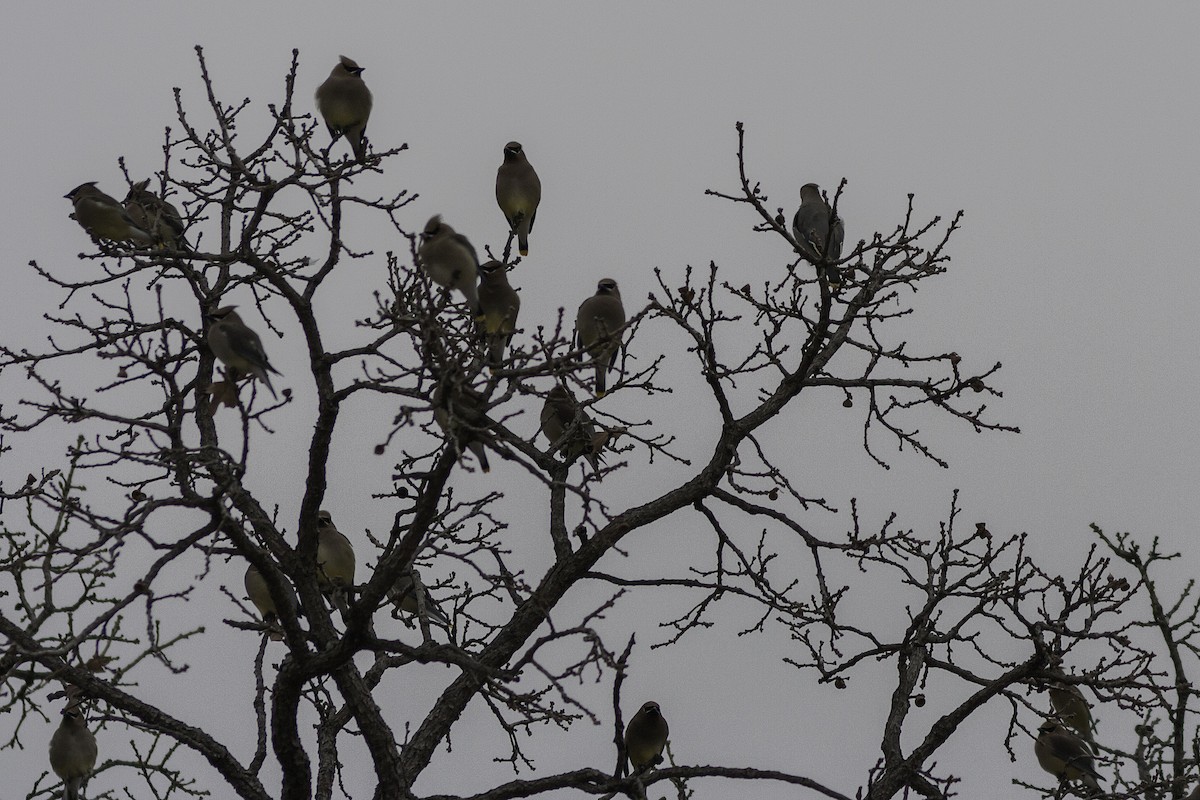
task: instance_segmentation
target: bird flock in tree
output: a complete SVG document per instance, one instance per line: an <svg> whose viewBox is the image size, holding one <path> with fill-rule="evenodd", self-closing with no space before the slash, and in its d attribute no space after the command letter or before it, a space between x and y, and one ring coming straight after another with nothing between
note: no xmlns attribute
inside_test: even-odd
<svg viewBox="0 0 1200 800"><path fill-rule="evenodd" d="M520 310L520 295L507 278L511 265L493 259L482 264L469 239L435 214L420 233L416 263L433 284L462 297L478 331L480 359L494 373L503 368ZM186 223L176 206L149 190L149 179L132 185L123 203L100 190L94 182L83 183L67 194L76 221L96 242L166 250L181 258L194 252L185 237ZM1034 747L1039 764L1062 780L1078 780L1098 792L1097 775L1092 762L1091 713L1077 686L1059 681L1050 690L1056 716L1043 725ZM232 304L205 315L207 348L226 368L224 380L209 387L214 405L237 405L239 381L259 381L276 397L270 374L281 374L271 364L258 334L243 321ZM616 280L603 277L593 294L580 304L575 321L575 345L594 370L593 389L597 399L607 395L609 374L617 369L627 317ZM334 143L344 135L358 164L369 162L367 128L373 100L357 62L343 55L315 94L316 106ZM599 477L604 448L614 434L594 422L561 379L546 395L539 424L553 451L570 463L583 456ZM813 265L832 291L841 287L839 270L845 226L815 183L804 184L791 228L798 254ZM541 181L519 141L507 142L496 178L495 197L521 257L527 257L541 196ZM487 400L452 368L441 375L431 397L434 419L457 452L470 451L485 474L490 470L485 443L478 435ZM67 692L67 703L50 745L51 768L64 782L66 799L75 800L96 764L97 742L88 728L79 694ZM355 553L351 541L337 529L329 512L321 510L317 520L317 583L331 605L346 615L355 585ZM657 702L645 702L630 720L624 734L625 755L636 776L660 764L668 737L668 725ZM387 592L397 617L399 611L449 631L453 623L428 593L417 569L410 567ZM264 636L283 641L276 604L264 575L252 563L244 574L245 591L263 620ZM295 597L293 586L281 577L283 588Z"/></svg>

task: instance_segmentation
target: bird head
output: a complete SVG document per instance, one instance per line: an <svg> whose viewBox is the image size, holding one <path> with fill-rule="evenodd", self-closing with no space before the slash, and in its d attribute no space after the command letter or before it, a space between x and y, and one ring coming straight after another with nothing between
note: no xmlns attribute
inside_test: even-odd
<svg viewBox="0 0 1200 800"><path fill-rule="evenodd" d="M522 145L516 141L511 141L504 146L504 154L506 159L515 158L521 155L523 151Z"/></svg>
<svg viewBox="0 0 1200 800"><path fill-rule="evenodd" d="M148 189L151 179L147 179L132 184L129 189L126 196L126 203L131 201L142 202L148 200L157 199Z"/></svg>
<svg viewBox="0 0 1200 800"><path fill-rule="evenodd" d="M423 242L436 237L442 230L444 226L441 215L434 215L427 223L420 237Z"/></svg>
<svg viewBox="0 0 1200 800"><path fill-rule="evenodd" d="M339 65L341 69L353 76L360 76L364 69L364 68L360 66L352 59L343 55L339 55Z"/></svg>
<svg viewBox="0 0 1200 800"><path fill-rule="evenodd" d="M479 270L484 276L501 275L506 274L507 270L506 265L499 261L495 260L490 260L480 265Z"/></svg>
<svg viewBox="0 0 1200 800"><path fill-rule="evenodd" d="M73 723L79 723L83 721L83 713L82 709L77 702L73 701L63 708L61 714L65 721Z"/></svg>
<svg viewBox="0 0 1200 800"><path fill-rule="evenodd" d="M613 279L609 278L604 278L598 282L596 294L600 295L605 294L614 295L619 294L617 282Z"/></svg>
<svg viewBox="0 0 1200 800"><path fill-rule="evenodd" d="M64 196L67 199L74 201L80 196L96 192L96 182L86 182L76 187Z"/></svg>
<svg viewBox="0 0 1200 800"><path fill-rule="evenodd" d="M204 318L211 324L227 320L236 320L240 321L240 317L236 312L237 305L231 305L218 308L204 315Z"/></svg>
<svg viewBox="0 0 1200 800"><path fill-rule="evenodd" d="M645 703L641 708L639 713L641 713L648 717L653 717L660 716L661 713L659 705L655 702L651 701Z"/></svg>

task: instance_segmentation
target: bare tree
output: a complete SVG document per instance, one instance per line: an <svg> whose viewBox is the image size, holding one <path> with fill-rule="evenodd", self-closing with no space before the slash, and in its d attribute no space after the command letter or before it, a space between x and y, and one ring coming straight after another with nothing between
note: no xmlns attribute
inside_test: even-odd
<svg viewBox="0 0 1200 800"><path fill-rule="evenodd" d="M498 759L512 764L514 780L468 796L473 800L525 798L556 790L644 797L650 791L687 797L708 777L783 782L829 798L951 797L965 767L938 760L962 722L986 707L1006 709L1010 722L988 745L1028 764L1050 684L1084 687L1105 726L1096 739L1115 797L1182 797L1198 755L1187 670L1195 654L1193 585L1168 601L1152 573L1167 556L1095 530L1098 544L1069 575L1037 565L1023 535L993 535L984 524L966 523L956 494L938 531L907 530L894 515L873 524L805 486L787 468L789 441L762 435L769 422L796 417L801 396L856 410L864 450L883 468L891 446L946 466L916 427L942 418L976 432L1016 432L988 409L1000 364L974 369L956 352L932 352L899 337L921 286L948 270L948 245L962 218L917 220L911 206L895 229L858 242L840 260L811 264L750 170L738 124L738 187L709 193L746 211L749 224L778 243L779 264L764 265L762 285L729 285L717 264L657 274L657 289L643 302L630 297L613 394L653 397L669 391L657 343L681 336L688 345L670 358L698 369L697 390L719 415L711 430L688 429L704 459L685 458L669 420L633 420L590 392L592 365L563 322L524 321L503 367L492 371L471 309L431 284L416 265L419 234L408 226L416 194L356 195L355 178L390 167L407 148L375 150L359 164L327 141L312 116L295 107L296 52L265 137L247 146L237 129L253 105L222 102L197 48L212 123L198 123L176 92L179 130L168 129L156 190L173 198L187 224L187 249L103 243L83 256L94 273L31 263L33 274L63 291L61 309L46 316L63 331L42 350L0 347L0 369L32 382L0 419L8 436L70 436L66 462L5 490L0 626L4 747L20 747L31 726L54 724L52 697L86 698L102 747L94 786L142 786L103 796L355 797L344 763L370 763L374 797L408 797L473 703L490 712ZM603 620L624 595L677 594L687 610L658 619L664 647L724 622L716 610L732 601L757 610L725 633L787 638L798 677L843 690L873 663L895 670L876 768L846 785L828 786L797 770L760 767L747 755L716 766L676 763L677 741L657 768L631 776L624 767L623 721L642 700L621 694L626 672L656 652L612 636ZM373 513L391 523L379 536L344 530L357 547L358 573L339 612L322 595L319 513L339 479L328 470L334 441L367 410L387 412L367 427L378 443L370 470L392 461L393 490L374 497ZM188 682L184 643L260 635L254 705L227 709L236 729L257 731L254 752L241 758L223 730L206 730L150 701L147 682ZM310 370L274 398L213 359L203 320L237 297L268 350L303 349ZM566 731L581 723L612 726L614 747L569 771L546 774L534 766L542 724ZM229 619L195 621L185 605L213 588L212 565L232 561L256 568L276 608L265 622L238 589L226 591ZM686 516L701 526L672 574L643 577L621 555L654 525ZM432 708L400 726L381 708L380 695L404 674L430 662L450 668ZM377 278L371 315L355 322L352 345L334 347L334 280L365 264ZM305 438L297 507L279 508L267 487L288 474L255 454L278 437ZM668 487L648 501L621 506L602 482L650 464ZM531 555L508 541L505 496L519 479L521 505L541 516ZM407 248L381 255L346 234L348 218L381 219ZM558 384L575 397L556 442L539 435L538 412ZM457 470L479 470L485 453L500 487L473 496L451 485ZM1023 784L1045 796L1083 791L1040 774ZM220 774L224 787L205 786L189 766L189 752ZM413 627L398 639L379 634L392 606ZM89 387L84 377L99 358L116 367L104 384ZM1131 748L1105 735L1130 716ZM885 595L892 615L859 611ZM27 796L50 796L54 779L43 777ZM445 786L425 800L462 799ZM494 255L511 264L512 237ZM834 218L845 183L828 197Z"/></svg>

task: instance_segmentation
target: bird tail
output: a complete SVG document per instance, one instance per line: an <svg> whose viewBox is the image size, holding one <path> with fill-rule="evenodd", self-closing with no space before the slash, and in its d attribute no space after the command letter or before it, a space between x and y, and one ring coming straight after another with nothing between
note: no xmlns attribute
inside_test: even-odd
<svg viewBox="0 0 1200 800"><path fill-rule="evenodd" d="M841 272L836 266L830 265L824 265L821 269L824 273L827 279L830 288L836 290L841 288L842 282L842 276Z"/></svg>
<svg viewBox="0 0 1200 800"><path fill-rule="evenodd" d="M451 626L449 618L439 609L434 606L431 602L425 602L425 606L426 615L430 623L434 624L448 631Z"/></svg>
<svg viewBox="0 0 1200 800"><path fill-rule="evenodd" d="M367 163L367 135L366 128L359 128L359 126L355 126L346 131L341 132L346 134L346 139L350 144L350 150L354 150L354 161L364 164ZM336 135L333 142L337 142Z"/></svg>
<svg viewBox="0 0 1200 800"><path fill-rule="evenodd" d="M600 361L598 361L595 367L595 393L598 398L603 397L606 393L606 379L607 365Z"/></svg>
<svg viewBox="0 0 1200 800"><path fill-rule="evenodd" d="M63 800L79 800L79 794L81 778L77 777L73 777L67 779L64 783L64 787Z"/></svg>
<svg viewBox="0 0 1200 800"><path fill-rule="evenodd" d="M601 429L590 437L589 445L586 451L586 455L598 478L600 474L601 466L604 462L604 448L611 437L611 432L601 426Z"/></svg>
<svg viewBox="0 0 1200 800"><path fill-rule="evenodd" d="M278 396L274 390L268 374L268 371L279 373L267 364L267 368L260 371L257 377L261 377L263 382L270 392L274 399L278 399Z"/></svg>
<svg viewBox="0 0 1200 800"><path fill-rule="evenodd" d="M331 601L334 606L341 614L344 618L348 616L349 612L349 607L347 601L347 590L343 587L339 586L335 586L331 594Z"/></svg>
<svg viewBox="0 0 1200 800"><path fill-rule="evenodd" d="M129 223L130 239L136 244L149 247L155 245L157 241L156 237L134 224Z"/></svg>
<svg viewBox="0 0 1200 800"><path fill-rule="evenodd" d="M468 304L469 312L477 318L481 316L483 312L478 297L478 287L474 278L461 282L458 287Z"/></svg>
<svg viewBox="0 0 1200 800"><path fill-rule="evenodd" d="M482 471L486 474L490 472L490 465L487 458L486 449L481 442L473 441L468 445L468 449L473 453L478 460Z"/></svg>
<svg viewBox="0 0 1200 800"><path fill-rule="evenodd" d="M502 367L504 362L504 355L508 340L507 334L501 333L489 335L489 346L488 363L493 373Z"/></svg>
<svg viewBox="0 0 1200 800"><path fill-rule="evenodd" d="M518 241L518 249L521 256L527 256L529 251L528 238L528 234L530 226L528 219L523 214L517 229Z"/></svg>

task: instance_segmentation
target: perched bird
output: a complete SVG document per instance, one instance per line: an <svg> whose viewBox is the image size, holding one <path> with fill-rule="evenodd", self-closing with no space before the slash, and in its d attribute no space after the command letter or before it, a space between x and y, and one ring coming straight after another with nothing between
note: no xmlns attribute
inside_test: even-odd
<svg viewBox="0 0 1200 800"><path fill-rule="evenodd" d="M275 641L281 641L285 638L278 626L278 608L270 592L266 581L257 567L249 563L244 578L244 583L247 595L259 612L264 622L268 627L268 637ZM290 592L292 587L285 582L285 589Z"/></svg>
<svg viewBox="0 0 1200 800"><path fill-rule="evenodd" d="M259 336L243 322L235 310L237 306L224 306L206 315L210 322L207 334L207 344L216 357L232 370L231 380L236 382L238 375L247 375L263 381L274 397L276 396L267 372L282 374L271 366L263 349Z"/></svg>
<svg viewBox="0 0 1200 800"><path fill-rule="evenodd" d="M415 568L400 575L388 590L387 594L388 598L398 609L415 616L419 615L422 605L428 621L448 630L450 626L450 620L434 603L426 587L420 581L420 573ZM419 604L416 587L419 582L421 587Z"/></svg>
<svg viewBox="0 0 1200 800"><path fill-rule="evenodd" d="M1099 775L1095 770L1092 754L1086 743L1079 737L1066 730L1056 721L1048 720L1039 727L1039 733L1034 746L1036 758L1043 769L1056 777L1061 781L1078 780L1094 792L1100 792Z"/></svg>
<svg viewBox="0 0 1200 800"><path fill-rule="evenodd" d="M318 512L318 547L317 551L318 585L326 595L331 597L333 603L343 614L347 613L346 596L353 589L356 563L354 549L349 539L336 528L328 511L322 510Z"/></svg>
<svg viewBox="0 0 1200 800"><path fill-rule="evenodd" d="M465 382L461 375L452 373L441 380L434 392L432 400L435 421L452 443L459 455L465 447L478 459L481 469L485 474L491 472L485 448L477 432L487 423L483 416L486 409L486 401L483 395Z"/></svg>
<svg viewBox="0 0 1200 800"><path fill-rule="evenodd" d="M185 226L181 214L174 205L148 190L150 179L146 179L131 186L124 201L124 208L137 227L152 233L157 243L171 249L182 250L190 249L184 237Z"/></svg>
<svg viewBox="0 0 1200 800"><path fill-rule="evenodd" d="M513 233L517 234L519 254L523 256L528 255L528 235L534 224L541 195L541 186L539 177L527 158L521 143L512 141L504 146L504 159L497 172L496 187L496 199Z"/></svg>
<svg viewBox="0 0 1200 800"><path fill-rule="evenodd" d="M450 226L443 222L440 215L435 215L427 223L421 236L421 243L418 250L418 256L421 266L433 281L447 290L456 289L465 297L473 314L479 311L479 301L477 289L478 258L474 248L466 237L458 233Z"/></svg>
<svg viewBox="0 0 1200 800"><path fill-rule="evenodd" d="M627 725L625 733L625 745L626 753L635 775L641 774L661 762L663 751L668 739L669 728L657 702L646 702L632 718Z"/></svg>
<svg viewBox="0 0 1200 800"><path fill-rule="evenodd" d="M63 780L65 789L62 800L80 800L81 789L94 770L98 755L98 750L95 736L87 727L81 706L73 699L62 712L62 720L52 736L49 747L49 758L52 769L59 778Z"/></svg>
<svg viewBox="0 0 1200 800"><path fill-rule="evenodd" d="M595 391L598 398L606 394L605 375L615 365L621 340L621 333L627 319L616 281L610 278L599 280L596 293L581 304L578 310L576 324L577 344L585 348L595 363Z"/></svg>
<svg viewBox="0 0 1200 800"><path fill-rule="evenodd" d="M793 234L800 253L820 270L826 269L832 283L837 283L838 273L831 265L840 260L844 237L844 224L841 218L834 218L831 208L822 196L817 184L807 183L801 189L801 203L793 219Z"/></svg>
<svg viewBox="0 0 1200 800"><path fill-rule="evenodd" d="M519 294L510 284L507 278L507 267L499 261L490 260L479 267L480 281L478 288L478 299L479 311L478 320L480 331L488 347L488 362L493 371L503 366L504 354L514 332L521 302Z"/></svg>
<svg viewBox="0 0 1200 800"><path fill-rule="evenodd" d="M1077 733L1095 750L1094 727L1089 705L1078 685L1065 682L1065 676L1061 671L1055 670L1050 673L1052 678L1058 678L1047 685L1052 707L1062 722Z"/></svg>
<svg viewBox="0 0 1200 800"><path fill-rule="evenodd" d="M607 439L607 432L598 433L592 420L578 404L574 396L562 384L557 384L547 395L540 415L541 429L550 443L552 452L562 452L568 464L583 454L587 457L594 470L599 471L603 446Z"/></svg>
<svg viewBox="0 0 1200 800"><path fill-rule="evenodd" d="M334 143L341 134L346 136L359 163L365 163L366 155L365 131L372 107L372 96L361 76L364 68L348 57L339 56L339 62L332 70L329 76L318 88L315 95L318 110L325 121Z"/></svg>
<svg viewBox="0 0 1200 800"><path fill-rule="evenodd" d="M122 205L114 198L99 190L94 182L87 182L76 187L64 197L72 201L74 209L73 217L94 240L105 239L116 242L130 241L142 245L151 245L154 241L153 235L136 223Z"/></svg>

